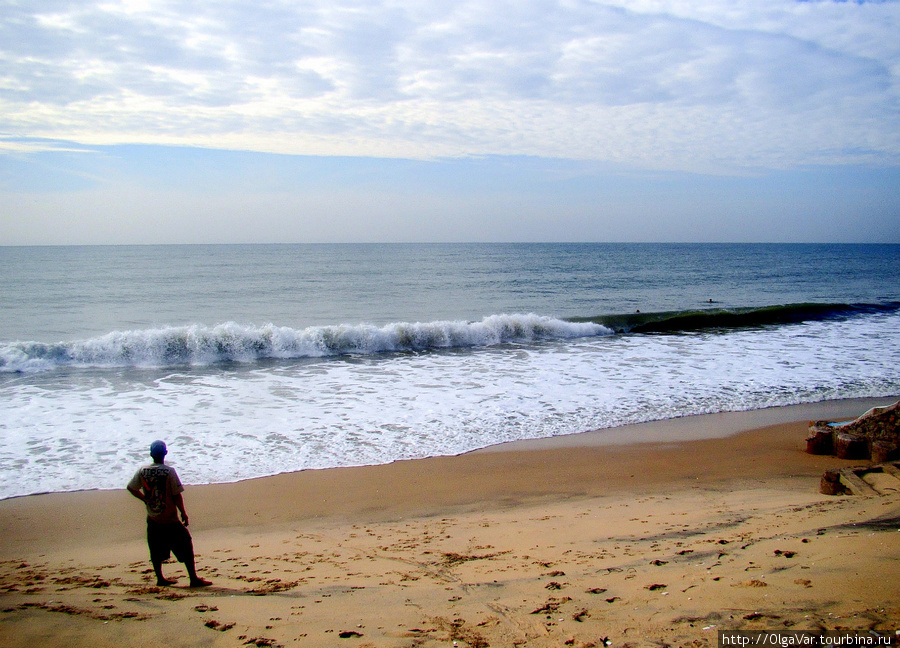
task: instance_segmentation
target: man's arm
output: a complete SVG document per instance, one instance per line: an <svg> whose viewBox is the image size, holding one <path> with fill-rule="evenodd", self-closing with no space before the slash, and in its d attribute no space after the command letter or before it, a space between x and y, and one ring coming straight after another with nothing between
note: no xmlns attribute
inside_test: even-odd
<svg viewBox="0 0 900 648"><path fill-rule="evenodd" d="M189 521L188 516L185 509L184 505L183 496L179 493L174 495L173 496L173 500L177 508L181 515L183 524L188 527Z"/></svg>
<svg viewBox="0 0 900 648"><path fill-rule="evenodd" d="M127 489L133 496L140 500L145 502L146 499L142 491L129 485Z"/></svg>

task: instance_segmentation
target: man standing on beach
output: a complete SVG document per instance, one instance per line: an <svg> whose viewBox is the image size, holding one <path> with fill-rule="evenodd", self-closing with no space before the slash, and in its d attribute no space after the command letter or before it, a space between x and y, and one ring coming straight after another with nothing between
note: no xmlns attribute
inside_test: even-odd
<svg viewBox="0 0 900 648"><path fill-rule="evenodd" d="M173 553L178 561L183 562L190 578L190 587L208 587L211 582L198 577L195 570L195 559L191 535L186 528L189 523L181 493L185 490L174 468L163 463L167 450L164 441L154 441L149 448L153 463L140 468L126 486L130 493L145 503L147 511L147 541L158 586L173 585L175 581L167 579L162 575L162 564ZM181 522L177 517L181 513Z"/></svg>

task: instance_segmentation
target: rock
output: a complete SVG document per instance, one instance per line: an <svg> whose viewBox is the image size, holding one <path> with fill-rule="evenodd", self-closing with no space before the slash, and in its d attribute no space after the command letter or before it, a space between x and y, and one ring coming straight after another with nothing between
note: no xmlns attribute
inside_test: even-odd
<svg viewBox="0 0 900 648"><path fill-rule="evenodd" d="M868 444L864 438L845 432L836 432L833 439L835 455L839 458L844 459L866 459L869 455Z"/></svg>
<svg viewBox="0 0 900 648"><path fill-rule="evenodd" d="M900 400L892 405L873 408L854 420L838 424L834 424L827 421L811 421L809 425L809 435L806 440L806 451L811 454L833 454L844 459L863 459L871 457L875 463L884 463L900 455Z"/></svg>
<svg viewBox="0 0 900 648"><path fill-rule="evenodd" d="M871 458L872 462L877 464L886 462L890 460L898 454L898 449L896 444L889 441L881 440L872 441L871 450Z"/></svg>
<svg viewBox="0 0 900 648"><path fill-rule="evenodd" d="M810 454L819 455L829 455L834 453L832 440L833 434L832 430L826 423L824 427L819 426L818 422L810 422L810 435L806 440L806 452Z"/></svg>
<svg viewBox="0 0 900 648"><path fill-rule="evenodd" d="M827 470L822 476L820 484L820 493L828 495L839 495L844 493L846 489L840 480L840 470Z"/></svg>

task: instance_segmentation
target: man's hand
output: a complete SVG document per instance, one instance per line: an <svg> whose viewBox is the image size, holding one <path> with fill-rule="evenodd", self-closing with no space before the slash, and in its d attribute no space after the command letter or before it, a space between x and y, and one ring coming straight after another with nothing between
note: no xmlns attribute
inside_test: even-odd
<svg viewBox="0 0 900 648"><path fill-rule="evenodd" d="M182 495L179 493L174 495L173 496L173 500L177 509L181 516L182 522L186 528L189 523L188 516L186 512Z"/></svg>

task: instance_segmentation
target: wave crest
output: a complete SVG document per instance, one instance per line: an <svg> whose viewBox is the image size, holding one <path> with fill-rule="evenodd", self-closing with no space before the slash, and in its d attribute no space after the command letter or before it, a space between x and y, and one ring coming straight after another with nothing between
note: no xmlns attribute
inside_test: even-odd
<svg viewBox="0 0 900 648"><path fill-rule="evenodd" d="M159 367L183 365L205 365L226 362L252 362L264 359L290 359L358 354L370 354L437 349L490 346L503 343L593 336L611 334L612 330L600 324L589 322L573 322L532 314L491 315L478 322L440 321L425 323L394 323L379 327L369 324L324 326L295 329L268 324L260 327L240 325L231 321L210 328L198 325L131 331L117 331L89 340L56 343L18 342L0 345L0 372L28 372L45 371L64 366L85 367Z"/></svg>

